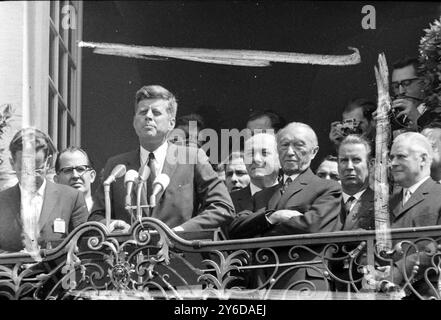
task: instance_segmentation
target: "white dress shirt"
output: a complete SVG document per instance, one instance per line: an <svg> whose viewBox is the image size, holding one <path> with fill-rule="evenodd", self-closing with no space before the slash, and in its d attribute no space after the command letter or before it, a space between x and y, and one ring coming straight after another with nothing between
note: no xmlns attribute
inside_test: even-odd
<svg viewBox="0 0 441 320"><path fill-rule="evenodd" d="M256 193L262 190L263 189L259 187L254 184L250 181L250 188L252 197L255 193ZM273 185L269 186L271 187L279 183L276 180Z"/></svg>
<svg viewBox="0 0 441 320"><path fill-rule="evenodd" d="M403 205L405 204L404 199L404 195L405 195L407 190L409 190L411 194L412 195L426 180L430 178L430 176L428 176L422 179L421 180L410 187L408 188L403 188L402 193L403 191Z"/></svg>
<svg viewBox="0 0 441 320"><path fill-rule="evenodd" d="M23 233L26 235L25 250L31 251L31 252L38 249L38 239L40 230L39 227L39 221L42 209L43 202L46 185L46 179L44 179L42 184L39 189L35 192L30 192L23 188L20 183L19 186L21 194L20 213L21 218L23 226Z"/></svg>
<svg viewBox="0 0 441 320"><path fill-rule="evenodd" d="M291 178L292 183L299 175L300 174L296 174L288 176L289 175L284 174L283 179L283 184L285 184L287 179L290 178Z"/></svg>
<svg viewBox="0 0 441 320"><path fill-rule="evenodd" d="M32 211L27 210L24 212L28 213L32 213L36 218L36 219L38 223L40 217L43 203L45 189L46 187L46 179L44 179L42 184L38 190L34 193L35 192L30 192L22 187L21 183L19 186L21 194L21 212L23 212L23 206L22 208L23 200L27 198L30 199L30 204L32 207Z"/></svg>
<svg viewBox="0 0 441 320"><path fill-rule="evenodd" d="M354 200L349 209L349 211L351 211L355 205L360 199L362 195L367 189L368 188L366 188L362 190L353 195L352 196L353 197L357 200L355 202ZM342 192L342 195L344 204L346 204L348 200L351 196L351 195L348 194L344 192Z"/></svg>
<svg viewBox="0 0 441 320"><path fill-rule="evenodd" d="M156 169L156 176L158 176L162 171L164 164L167 152L168 144L166 140L164 143L160 145L157 149L153 151L155 158L154 160L156 165L155 167ZM140 147L140 158L141 166L147 162L148 161L150 152L145 149L141 146Z"/></svg>

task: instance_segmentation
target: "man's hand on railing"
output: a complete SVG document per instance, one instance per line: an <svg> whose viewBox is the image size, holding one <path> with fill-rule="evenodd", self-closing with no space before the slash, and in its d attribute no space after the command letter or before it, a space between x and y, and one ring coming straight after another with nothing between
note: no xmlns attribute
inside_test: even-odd
<svg viewBox="0 0 441 320"><path fill-rule="evenodd" d="M172 230L175 232L181 232L185 230L180 226L176 226L178 227L174 227Z"/></svg>
<svg viewBox="0 0 441 320"><path fill-rule="evenodd" d="M278 210L274 212L269 215L267 215L267 220L273 225L279 224L285 222L289 220L293 217L302 215L299 211L295 210L288 210L284 209L286 210Z"/></svg>
<svg viewBox="0 0 441 320"><path fill-rule="evenodd" d="M129 231L130 227L131 226L124 221L122 220L114 220L110 223L109 228L109 232L113 232L124 233Z"/></svg>

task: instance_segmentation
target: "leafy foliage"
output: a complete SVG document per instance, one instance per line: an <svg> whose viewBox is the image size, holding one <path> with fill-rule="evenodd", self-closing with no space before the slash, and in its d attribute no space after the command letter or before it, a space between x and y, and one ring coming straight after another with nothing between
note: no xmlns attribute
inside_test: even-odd
<svg viewBox="0 0 441 320"><path fill-rule="evenodd" d="M425 35L421 38L419 48L419 58L420 66L418 72L425 79L426 85L424 89L425 97L425 102L428 107L433 109L437 107L441 107L441 24L440 20L436 20L431 24L429 29L424 29Z"/></svg>

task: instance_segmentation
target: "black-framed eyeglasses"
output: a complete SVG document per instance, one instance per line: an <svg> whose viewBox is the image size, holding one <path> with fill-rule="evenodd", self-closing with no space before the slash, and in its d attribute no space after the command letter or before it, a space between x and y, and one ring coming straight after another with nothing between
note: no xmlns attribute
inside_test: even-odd
<svg viewBox="0 0 441 320"><path fill-rule="evenodd" d="M399 91L399 87L402 86L404 88L406 88L410 86L413 82L417 80L421 80L420 78L416 77L414 78L407 79L397 82L393 82L391 83L391 87L394 92L398 92Z"/></svg>
<svg viewBox="0 0 441 320"><path fill-rule="evenodd" d="M65 167L60 169L59 172L64 174L69 175L73 174L74 170L81 176L91 169L90 166L86 165L79 165L81 166L77 166L73 167L74 166L69 167Z"/></svg>

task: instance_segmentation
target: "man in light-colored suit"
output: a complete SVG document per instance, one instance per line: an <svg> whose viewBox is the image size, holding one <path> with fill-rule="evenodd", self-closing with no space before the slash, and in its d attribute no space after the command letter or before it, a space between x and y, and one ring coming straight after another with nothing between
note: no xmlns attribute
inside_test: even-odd
<svg viewBox="0 0 441 320"><path fill-rule="evenodd" d="M166 174L170 177L170 182L166 190L159 193L156 198L157 205L151 213L148 209L144 210L144 216L151 216L160 220L176 231L194 231L225 226L231 222L234 212L234 208L226 187L212 168L203 150L191 146L177 145L167 141L167 135L174 128L177 109L176 99L172 93L160 85L143 86L136 94L135 113L133 125L138 136L140 145L138 149L111 157L107 162L104 169L104 177L109 176L113 168L119 164L125 165L128 170L133 169L138 171L141 165L147 165L151 170L149 179L162 173ZM125 200L126 192L123 176L110 185L112 229L128 230L133 217L125 208ZM100 185L94 195L94 203L90 220L104 221L105 208L104 197L104 187ZM143 192L143 199L151 198ZM147 191L151 189L151 184Z"/></svg>
<svg viewBox="0 0 441 320"><path fill-rule="evenodd" d="M46 174L55 149L49 137L39 130L32 128L26 128L17 132L10 143L9 148L11 155L11 165L16 172L19 183L12 187L0 192L0 251L16 252L24 249L28 251L38 250L37 243L44 248L49 242L59 241L75 228L86 221L89 213L82 193L71 187L52 183L46 179Z"/></svg>

